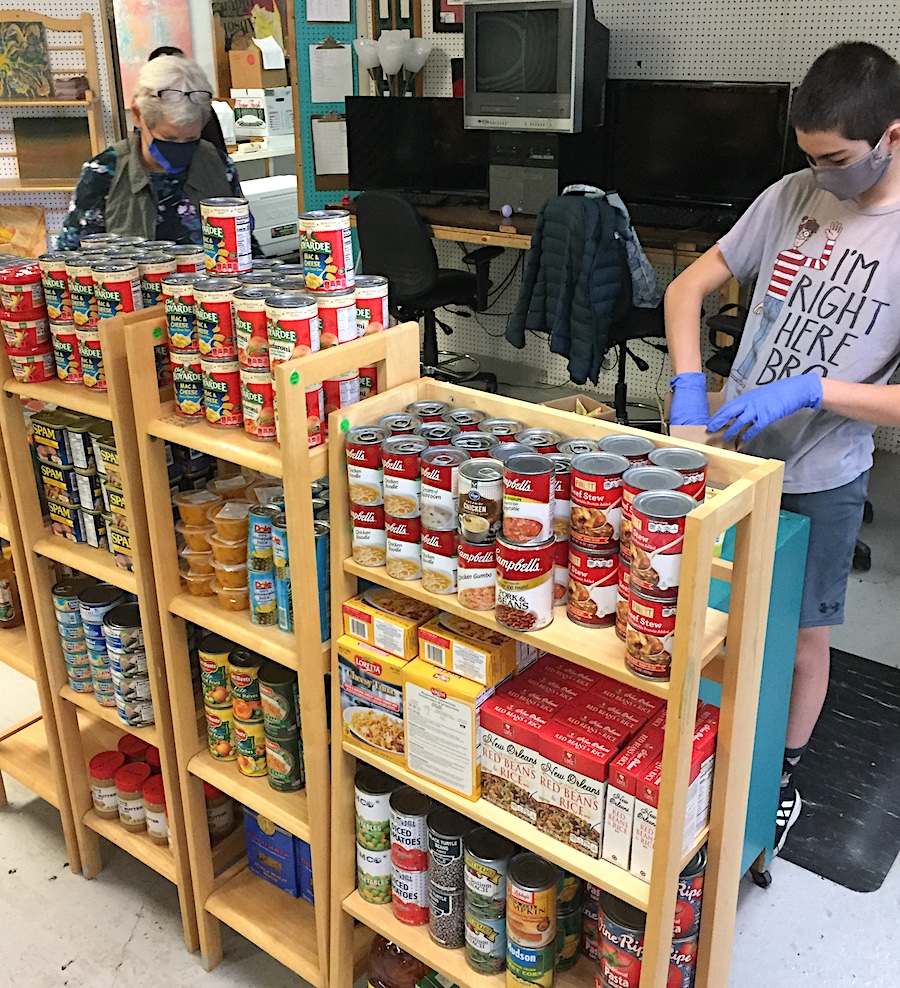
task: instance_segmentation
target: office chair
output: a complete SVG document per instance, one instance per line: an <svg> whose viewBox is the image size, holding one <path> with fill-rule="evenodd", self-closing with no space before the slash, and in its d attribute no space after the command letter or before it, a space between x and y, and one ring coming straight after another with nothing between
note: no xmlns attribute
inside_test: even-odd
<svg viewBox="0 0 900 988"><path fill-rule="evenodd" d="M355 201L357 226L363 267L366 273L384 275L389 281L391 311L397 318L423 320L422 374L458 384L481 382L489 392L497 392L496 375L481 371L478 360L467 354L458 355L438 350L437 326L449 335L453 330L437 318L435 310L450 305L466 306L476 312L487 309L490 260L503 251L501 247L481 247L465 255L463 260L474 272L440 268L430 234L416 207L398 194L374 190L362 193ZM457 313L468 317L470 313Z"/></svg>

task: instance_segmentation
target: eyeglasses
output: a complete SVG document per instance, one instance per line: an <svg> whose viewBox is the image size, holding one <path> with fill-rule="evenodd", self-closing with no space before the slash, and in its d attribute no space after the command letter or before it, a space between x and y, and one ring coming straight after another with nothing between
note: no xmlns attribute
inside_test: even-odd
<svg viewBox="0 0 900 988"><path fill-rule="evenodd" d="M212 99L212 93L207 91L192 91L186 92L175 89L164 89L157 92L155 97L166 103L174 103L181 102L185 97L194 104L203 105L208 105Z"/></svg>

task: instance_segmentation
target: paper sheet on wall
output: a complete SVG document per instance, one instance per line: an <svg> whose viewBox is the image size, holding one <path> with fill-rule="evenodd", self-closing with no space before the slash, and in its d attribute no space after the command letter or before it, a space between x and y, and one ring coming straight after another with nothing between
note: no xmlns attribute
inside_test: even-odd
<svg viewBox="0 0 900 988"><path fill-rule="evenodd" d="M319 103L343 102L345 97L353 93L352 57L350 45L345 45L335 48L325 48L315 45L309 45L309 52L311 89L311 102Z"/></svg>
<svg viewBox="0 0 900 988"><path fill-rule="evenodd" d="M312 119L312 136L314 155L314 167L316 175L346 175L349 169L348 164L347 135L346 121L331 121Z"/></svg>
<svg viewBox="0 0 900 988"><path fill-rule="evenodd" d="M269 70L285 69L285 60L284 53L277 40L273 37L258 38L254 37L253 42L259 49L262 54L263 69Z"/></svg>
<svg viewBox="0 0 900 988"><path fill-rule="evenodd" d="M330 23L349 22L351 18L350 0L306 0L307 22L325 22Z"/></svg>

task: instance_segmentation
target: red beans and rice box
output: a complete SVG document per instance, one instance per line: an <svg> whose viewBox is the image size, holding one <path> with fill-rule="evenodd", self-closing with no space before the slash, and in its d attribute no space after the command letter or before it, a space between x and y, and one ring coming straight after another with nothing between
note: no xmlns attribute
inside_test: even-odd
<svg viewBox="0 0 900 988"><path fill-rule="evenodd" d="M553 619L554 562L555 540L552 536L541 543L523 546L512 542L503 536L499 536L496 545L497 573L497 591L495 613L498 623L514 631L538 630L550 624Z"/></svg>

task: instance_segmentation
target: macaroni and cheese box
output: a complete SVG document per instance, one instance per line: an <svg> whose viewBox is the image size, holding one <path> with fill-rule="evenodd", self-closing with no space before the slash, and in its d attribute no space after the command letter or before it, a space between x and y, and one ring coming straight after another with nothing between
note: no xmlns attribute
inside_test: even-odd
<svg viewBox="0 0 900 988"><path fill-rule="evenodd" d="M484 628L465 618L444 612L422 626L418 629L419 655L428 662L454 672L463 677L493 687L516 670L516 642L501 633Z"/></svg>
<svg viewBox="0 0 900 988"><path fill-rule="evenodd" d="M435 666L420 658L407 663L403 671L407 767L414 773L474 801L481 796L481 772L480 707L493 693L493 689Z"/></svg>
<svg viewBox="0 0 900 988"><path fill-rule="evenodd" d="M420 626L438 615L437 609L429 605L384 588L370 588L342 605L344 634L407 660L417 657L419 646L417 632Z"/></svg>
<svg viewBox="0 0 900 988"><path fill-rule="evenodd" d="M337 644L343 740L356 746L374 751L384 757L401 764L404 760L405 748L403 695L403 671L408 664L406 660L345 635L339 638Z"/></svg>

